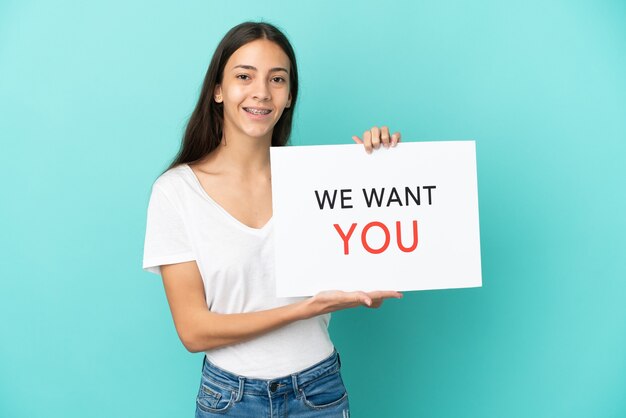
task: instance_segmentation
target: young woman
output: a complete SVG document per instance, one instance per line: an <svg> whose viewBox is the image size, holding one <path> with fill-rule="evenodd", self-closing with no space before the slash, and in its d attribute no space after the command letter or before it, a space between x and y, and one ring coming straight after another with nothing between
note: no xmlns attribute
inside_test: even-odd
<svg viewBox="0 0 626 418"><path fill-rule="evenodd" d="M286 37L271 24L246 22L231 29L218 46L210 64L197 105L189 121L180 152L169 168L154 183L149 203L143 268L161 275L177 332L189 352L205 352L201 382L196 404L196 417L228 416L237 417L344 417L349 415L348 397L340 375L340 359L329 338L327 327L331 312L356 306L379 307L385 298L401 298L401 294L393 291L359 292L326 291L309 298L276 298L273 272L272 217L269 147L287 144L298 92L298 79L295 55ZM390 135L388 129L375 127L354 139L369 152L377 148L395 146L400 139L400 133Z"/></svg>

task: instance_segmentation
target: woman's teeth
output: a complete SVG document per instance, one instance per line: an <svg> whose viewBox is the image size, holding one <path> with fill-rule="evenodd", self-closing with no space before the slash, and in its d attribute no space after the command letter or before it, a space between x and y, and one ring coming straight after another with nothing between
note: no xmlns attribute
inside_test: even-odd
<svg viewBox="0 0 626 418"><path fill-rule="evenodd" d="M270 113L272 111L269 109L261 109L249 108L245 108L243 109L249 113L257 115L265 115Z"/></svg>

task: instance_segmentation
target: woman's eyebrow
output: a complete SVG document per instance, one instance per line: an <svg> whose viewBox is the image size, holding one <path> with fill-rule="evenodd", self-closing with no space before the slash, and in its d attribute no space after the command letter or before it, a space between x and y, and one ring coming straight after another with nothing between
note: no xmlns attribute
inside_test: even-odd
<svg viewBox="0 0 626 418"><path fill-rule="evenodd" d="M238 68L244 68L242 69L257 71L257 68L253 66L249 65L245 65L241 64L243 65L237 65L233 67L233 69ZM288 73L288 71L286 68L282 67L275 67L270 69L270 72L282 71L286 73Z"/></svg>

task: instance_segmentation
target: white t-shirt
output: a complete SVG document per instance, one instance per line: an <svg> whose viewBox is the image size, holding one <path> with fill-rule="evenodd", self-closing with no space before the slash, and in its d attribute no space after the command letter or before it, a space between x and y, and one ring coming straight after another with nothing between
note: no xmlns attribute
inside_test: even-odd
<svg viewBox="0 0 626 418"><path fill-rule="evenodd" d="M251 312L274 308L295 302L303 298L276 298L275 292L273 230L272 219L261 229L251 228L240 222L220 206L205 192L195 174L186 163L164 172L154 183L148 208L143 263L144 270L159 274L161 265L195 260L202 277L207 305L210 311L223 314ZM249 341L206 351L206 355L211 362L224 369L236 374L253 378L269 379L288 375L309 367L329 356L334 349L328 334L329 313L306 320L297 321Z"/></svg>

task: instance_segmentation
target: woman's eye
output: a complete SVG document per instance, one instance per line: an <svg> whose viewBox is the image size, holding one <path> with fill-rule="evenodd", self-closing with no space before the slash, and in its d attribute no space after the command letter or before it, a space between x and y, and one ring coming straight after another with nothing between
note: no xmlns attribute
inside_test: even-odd
<svg viewBox="0 0 626 418"><path fill-rule="evenodd" d="M273 77L272 80L273 81L277 83L284 83L286 81L283 77L279 77L277 76L278 77Z"/></svg>
<svg viewBox="0 0 626 418"><path fill-rule="evenodd" d="M239 74L235 77L238 79L243 80L248 80L251 78L246 74Z"/></svg>

